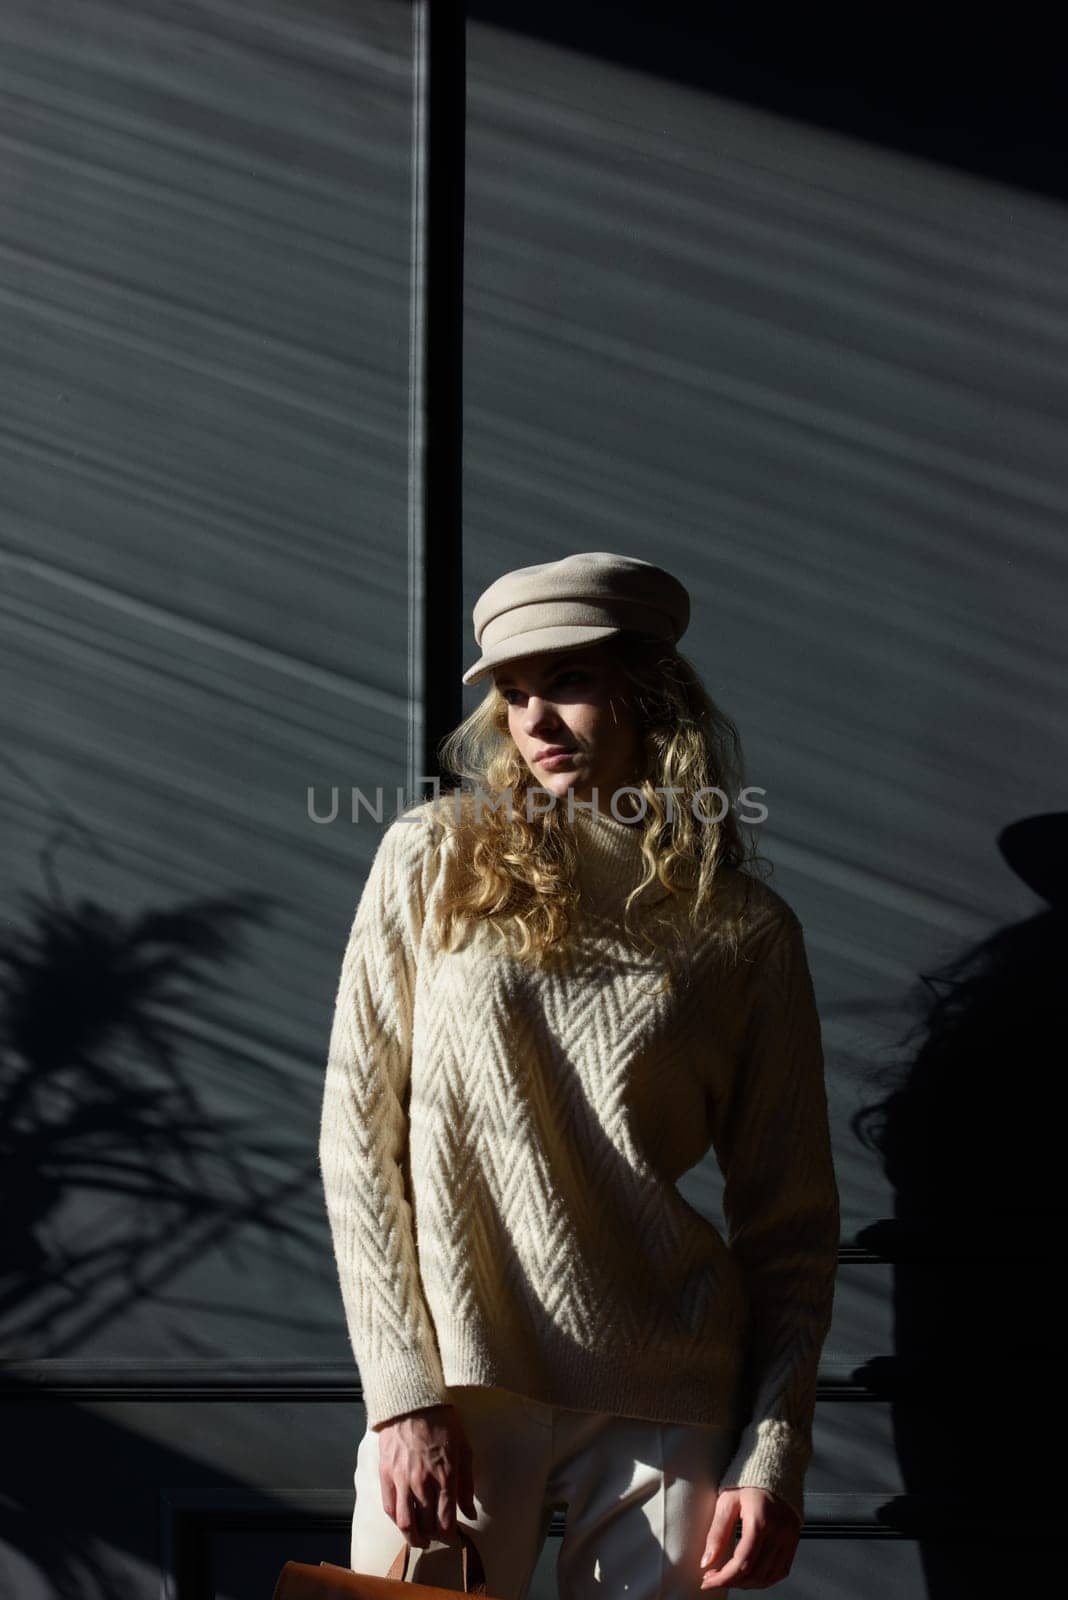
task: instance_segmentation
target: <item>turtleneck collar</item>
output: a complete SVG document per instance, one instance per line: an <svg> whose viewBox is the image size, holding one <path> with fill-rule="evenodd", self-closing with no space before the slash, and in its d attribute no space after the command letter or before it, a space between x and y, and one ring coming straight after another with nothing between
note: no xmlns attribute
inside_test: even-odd
<svg viewBox="0 0 1068 1600"><path fill-rule="evenodd" d="M579 854L579 883L582 899L595 910L620 905L641 880L646 869L641 849L645 821L619 822L608 810L588 811L575 806L574 828ZM638 904L652 903L669 892L657 881L645 888Z"/></svg>

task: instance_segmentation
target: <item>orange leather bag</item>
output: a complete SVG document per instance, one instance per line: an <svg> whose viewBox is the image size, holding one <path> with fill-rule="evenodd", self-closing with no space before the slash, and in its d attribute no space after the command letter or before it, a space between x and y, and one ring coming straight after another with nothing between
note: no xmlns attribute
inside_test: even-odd
<svg viewBox="0 0 1068 1600"><path fill-rule="evenodd" d="M452 1600L458 1590L404 1581L412 1548L406 1539L385 1577L361 1574L344 1567L323 1561L317 1565L289 1561L284 1565L275 1586L273 1600ZM487 1600L484 1568L476 1545L467 1530L457 1524L461 1541L464 1593L482 1596Z"/></svg>

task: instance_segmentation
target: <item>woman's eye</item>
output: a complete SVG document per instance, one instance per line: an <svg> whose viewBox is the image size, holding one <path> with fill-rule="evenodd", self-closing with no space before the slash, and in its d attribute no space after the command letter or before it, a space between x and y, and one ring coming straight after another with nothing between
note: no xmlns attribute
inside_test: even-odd
<svg viewBox="0 0 1068 1600"><path fill-rule="evenodd" d="M588 675L579 669L572 669L559 674L553 681L554 688L565 685L570 681L584 682ZM500 690L507 704L512 705L517 702L512 698L520 695L520 691L513 688Z"/></svg>

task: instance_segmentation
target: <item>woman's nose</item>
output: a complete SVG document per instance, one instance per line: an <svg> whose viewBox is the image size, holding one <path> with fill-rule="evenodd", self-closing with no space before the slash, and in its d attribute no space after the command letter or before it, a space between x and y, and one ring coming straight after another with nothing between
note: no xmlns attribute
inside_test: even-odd
<svg viewBox="0 0 1068 1600"><path fill-rule="evenodd" d="M528 700L524 721L528 733L532 734L536 732L542 723L555 724L557 720L552 704L532 695Z"/></svg>

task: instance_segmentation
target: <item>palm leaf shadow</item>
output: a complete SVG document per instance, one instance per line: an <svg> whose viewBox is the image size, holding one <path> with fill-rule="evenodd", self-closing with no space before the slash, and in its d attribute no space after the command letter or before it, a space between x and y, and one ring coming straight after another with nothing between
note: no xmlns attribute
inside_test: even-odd
<svg viewBox="0 0 1068 1600"><path fill-rule="evenodd" d="M48 893L21 892L21 914L8 918L0 934L0 1200L5 1224L0 1276L0 1313L8 1349L21 1344L40 1355L40 1337L76 1310L80 1326L48 1341L51 1355L83 1338L91 1320L112 1319L128 1301L173 1276L210 1236L225 1248L238 1224L263 1227L274 1251L303 1234L289 1216L288 1191L307 1188L307 1174L289 1172L282 1188L253 1169L250 1158L279 1153L260 1149L240 1121L208 1110L182 1057L189 1033L185 1019L203 1007L206 995L227 993L223 971L245 956L244 930L267 920L276 898L257 892L223 895L124 915L86 897L69 904L48 864ZM88 1202L86 1228L58 1220L73 1191ZM122 1214L121 1235L93 1225L110 1197ZM108 1284L107 1309L99 1291Z"/></svg>

